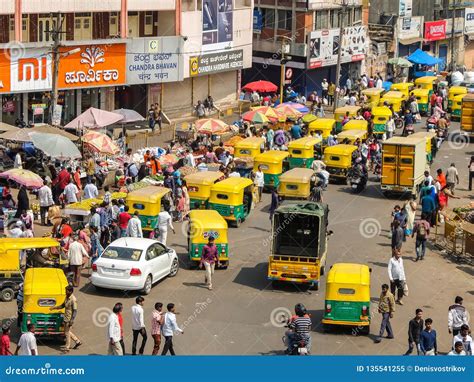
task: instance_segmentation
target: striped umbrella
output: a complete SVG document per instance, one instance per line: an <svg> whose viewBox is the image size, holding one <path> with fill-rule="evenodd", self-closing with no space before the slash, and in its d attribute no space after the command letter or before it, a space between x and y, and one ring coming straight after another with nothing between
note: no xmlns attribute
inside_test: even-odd
<svg viewBox="0 0 474 382"><path fill-rule="evenodd" d="M309 108L302 104L294 102L284 102L286 103L282 103L282 105L286 105L291 107L297 110L303 114L307 113L309 112Z"/></svg>
<svg viewBox="0 0 474 382"><path fill-rule="evenodd" d="M211 118L206 119L200 119L195 122L196 131L201 134L216 135L222 134L229 131L229 127L224 121Z"/></svg>
<svg viewBox="0 0 474 382"><path fill-rule="evenodd" d="M259 112L263 114L268 118L271 120L279 121L283 122L286 120L286 116L275 109L271 107L267 106L262 106L258 107L252 108L252 110Z"/></svg>
<svg viewBox="0 0 474 382"><path fill-rule="evenodd" d="M104 134L94 131L88 131L82 138L84 144L92 150L101 154L108 155L114 155L120 151L119 147L113 142L111 138Z"/></svg>
<svg viewBox="0 0 474 382"><path fill-rule="evenodd" d="M294 108L290 106L282 104L278 106L277 105L276 110L277 110L288 118L295 119L300 118L302 115L302 113Z"/></svg>
<svg viewBox="0 0 474 382"><path fill-rule="evenodd" d="M269 122L269 120L264 114L259 112L255 110L251 110L243 114L242 118L246 121L251 122L255 124L265 124Z"/></svg>

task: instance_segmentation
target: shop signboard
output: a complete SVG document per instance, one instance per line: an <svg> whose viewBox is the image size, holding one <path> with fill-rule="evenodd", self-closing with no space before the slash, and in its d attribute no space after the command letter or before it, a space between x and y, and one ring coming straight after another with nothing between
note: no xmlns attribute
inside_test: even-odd
<svg viewBox="0 0 474 382"><path fill-rule="evenodd" d="M399 0L399 17L404 18L410 18L412 15L412 0Z"/></svg>
<svg viewBox="0 0 474 382"><path fill-rule="evenodd" d="M221 49L228 47L232 47L233 35L233 0L202 0L202 50L205 51Z"/></svg>
<svg viewBox="0 0 474 382"><path fill-rule="evenodd" d="M420 38L422 37L422 32L423 18L421 15L416 17L400 18L398 21L398 40L404 40Z"/></svg>
<svg viewBox="0 0 474 382"><path fill-rule="evenodd" d="M309 60L308 67L311 69L326 66L334 65L337 63L339 44L340 42L339 29L330 29L328 30L319 30L311 32L309 36ZM367 30L365 26L345 28L342 43L341 62L345 63L364 60L368 47Z"/></svg>
<svg viewBox="0 0 474 382"><path fill-rule="evenodd" d="M468 35L474 35L474 8L466 8L465 11L464 33Z"/></svg>
<svg viewBox="0 0 474 382"><path fill-rule="evenodd" d="M182 37L161 37L163 38L141 39L131 39L127 44L127 84L144 84L153 83L176 82L183 80L183 56L181 53L182 41Z"/></svg>
<svg viewBox="0 0 474 382"><path fill-rule="evenodd" d="M118 44L104 44L60 47L60 51L65 53L80 47L80 52L71 54L62 58L59 68L58 81L58 89L102 87L121 85L126 84L126 45L122 43Z"/></svg>
<svg viewBox="0 0 474 382"><path fill-rule="evenodd" d="M446 20L439 20L437 21L425 22L424 31L424 40L427 41L434 41L446 39Z"/></svg>
<svg viewBox="0 0 474 382"><path fill-rule="evenodd" d="M42 48L24 49L20 51L13 48L9 50L10 65L10 86L11 92L36 92L52 90L52 63L51 56L48 49Z"/></svg>
<svg viewBox="0 0 474 382"><path fill-rule="evenodd" d="M253 19L253 33L255 33L259 34L262 32L263 24L263 14L260 8L254 8Z"/></svg>
<svg viewBox="0 0 474 382"><path fill-rule="evenodd" d="M221 72L235 70L243 68L243 49L238 50L228 51L219 53L205 54L198 56L190 57L189 67L190 65L190 76L192 77L211 74Z"/></svg>

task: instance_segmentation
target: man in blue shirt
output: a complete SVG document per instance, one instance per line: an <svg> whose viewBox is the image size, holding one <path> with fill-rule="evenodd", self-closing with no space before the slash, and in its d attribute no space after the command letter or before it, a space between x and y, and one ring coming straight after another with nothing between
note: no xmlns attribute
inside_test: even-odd
<svg viewBox="0 0 474 382"><path fill-rule="evenodd" d="M435 220L434 212L436 211L436 205L431 195L426 195L421 198L422 214L426 215L426 219L433 227L433 223Z"/></svg>
<svg viewBox="0 0 474 382"><path fill-rule="evenodd" d="M436 331L431 328L433 320L430 318L425 319L425 328L422 332L420 338L420 348L421 352L425 355L437 355L437 336Z"/></svg>
<svg viewBox="0 0 474 382"><path fill-rule="evenodd" d="M291 128L290 132L293 139L298 139L302 137L302 130L300 126L296 123Z"/></svg>

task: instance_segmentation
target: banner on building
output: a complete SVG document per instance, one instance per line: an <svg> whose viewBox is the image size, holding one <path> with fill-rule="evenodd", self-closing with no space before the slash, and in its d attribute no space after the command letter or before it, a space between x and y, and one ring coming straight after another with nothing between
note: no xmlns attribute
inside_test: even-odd
<svg viewBox="0 0 474 382"><path fill-rule="evenodd" d="M412 17L412 0L399 0L399 17L403 18L407 18Z"/></svg>
<svg viewBox="0 0 474 382"><path fill-rule="evenodd" d="M191 77L210 74L227 71L241 69L243 68L243 49L233 51L208 54L192 57L190 57L190 75Z"/></svg>
<svg viewBox="0 0 474 382"><path fill-rule="evenodd" d="M309 36L309 48L308 67L311 69L326 66L335 65L337 61L340 42L339 29L331 29L327 30L319 30L311 32ZM363 26L345 28L342 42L341 61L344 63L364 60L368 48L367 29Z"/></svg>
<svg viewBox="0 0 474 382"><path fill-rule="evenodd" d="M466 7L465 12L464 32L464 33L468 35L474 34L474 8L467 8Z"/></svg>
<svg viewBox="0 0 474 382"><path fill-rule="evenodd" d="M79 88L102 87L121 85L126 84L126 44L97 44L99 45L71 46L61 47L60 51L64 53L80 48L79 52L61 58L61 63L59 67L58 84L59 89Z"/></svg>
<svg viewBox="0 0 474 382"><path fill-rule="evenodd" d="M202 50L214 50L228 47L232 45L233 35L233 0L202 0Z"/></svg>
<svg viewBox="0 0 474 382"><path fill-rule="evenodd" d="M11 48L7 54L9 56L10 82L10 92L36 92L52 90L52 64L51 55L47 48L34 48L32 49L24 49L20 51ZM5 91L8 87L7 82L2 79L4 88L0 90Z"/></svg>
<svg viewBox="0 0 474 382"><path fill-rule="evenodd" d="M457 17L455 18L454 27L454 31L455 35L458 34L463 34L464 32L464 27L465 17ZM448 39L452 34L453 25L452 18L448 18L450 19L446 19L446 35Z"/></svg>
<svg viewBox="0 0 474 382"><path fill-rule="evenodd" d="M422 16L416 16L418 17L399 18L398 23L398 40L409 40L423 37L422 36L422 32L423 18Z"/></svg>
<svg viewBox="0 0 474 382"><path fill-rule="evenodd" d="M132 39L127 43L127 84L143 84L154 83L175 82L183 80L183 71L182 38L180 37L163 37L159 38L154 38Z"/></svg>
<svg viewBox="0 0 474 382"><path fill-rule="evenodd" d="M262 30L263 26L263 14L260 8L254 8L253 17L253 33L255 33L260 34Z"/></svg>
<svg viewBox="0 0 474 382"><path fill-rule="evenodd" d="M446 39L446 20L441 20L437 21L425 22L424 29L424 40L427 41L434 41Z"/></svg>

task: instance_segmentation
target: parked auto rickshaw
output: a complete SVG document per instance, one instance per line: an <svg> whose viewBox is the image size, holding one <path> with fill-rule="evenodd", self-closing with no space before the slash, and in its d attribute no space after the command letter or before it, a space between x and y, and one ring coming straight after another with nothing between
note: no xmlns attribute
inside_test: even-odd
<svg viewBox="0 0 474 382"><path fill-rule="evenodd" d="M384 134L385 132L386 124L391 116L392 116L392 112L389 107L385 106L378 106L372 108L372 114L374 118L374 134L379 135Z"/></svg>
<svg viewBox="0 0 474 382"><path fill-rule="evenodd" d="M418 137L427 139L426 140L426 153L427 161L430 165L432 163L436 155L437 151L437 137L436 132L432 131L421 131L423 132L418 132L411 135L412 138L418 138Z"/></svg>
<svg viewBox="0 0 474 382"><path fill-rule="evenodd" d="M367 265L348 263L336 263L330 269L327 277L324 315L322 321L325 329L329 329L331 325L355 326L359 328L361 334L369 334L371 317L370 310L370 274L371 270Z"/></svg>
<svg viewBox="0 0 474 382"><path fill-rule="evenodd" d="M187 175L184 179L186 182L190 199L190 209L206 209L212 185L219 181L219 179L223 178L224 174L218 171L204 171Z"/></svg>
<svg viewBox="0 0 474 382"><path fill-rule="evenodd" d="M298 167L303 167L310 168L313 162L316 157L320 157L322 153L322 138L314 138L309 136L307 137L301 138L290 142L288 145L288 150L290 155L288 160L290 169Z"/></svg>
<svg viewBox="0 0 474 382"><path fill-rule="evenodd" d="M289 152L275 150L271 150L258 155L254 158L254 171L257 171L259 166L261 166L264 177L266 187L278 187L280 175L288 169L288 162L286 162L286 158L289 156Z"/></svg>
<svg viewBox="0 0 474 382"><path fill-rule="evenodd" d="M245 220L251 211L253 200L253 181L247 178L231 177L215 184L211 188L211 194L209 198L208 208L217 211L225 219L232 222L238 227L240 226L241 222Z"/></svg>
<svg viewBox="0 0 474 382"><path fill-rule="evenodd" d="M248 137L236 143L234 147L234 156L237 158L251 157L252 158L263 152L264 139L260 137Z"/></svg>
<svg viewBox="0 0 474 382"><path fill-rule="evenodd" d="M324 152L324 158L323 160L326 165L326 169L330 175L330 180L346 183L347 181L347 175L348 171L352 168L354 161L357 155L355 153L357 149L356 145L337 144L339 145L331 146L327 147Z"/></svg>
<svg viewBox="0 0 474 382"><path fill-rule="evenodd" d="M281 198L290 199L308 199L311 193L312 185L312 178L314 174L313 170L306 168L294 168L281 175L280 179L280 183L278 187L278 194Z"/></svg>
<svg viewBox="0 0 474 382"><path fill-rule="evenodd" d="M463 100L466 94L462 94L454 97L452 102L451 111L451 119L454 119L459 120L461 117L462 106Z"/></svg>
<svg viewBox="0 0 474 382"><path fill-rule="evenodd" d="M26 270L23 288L23 301L22 332L27 332L27 325L31 323L35 325L35 335L64 335L64 327L63 323L64 315L64 309L51 311L50 308L62 304L66 298L65 288L69 285L64 273L61 269L53 268L30 268Z"/></svg>
<svg viewBox="0 0 474 382"><path fill-rule="evenodd" d="M390 91L384 94L384 95L379 102L379 106L386 106L386 104L391 105L392 105L395 112L399 112L402 108L402 103L406 98L402 92L394 91Z"/></svg>
<svg viewBox="0 0 474 382"><path fill-rule="evenodd" d="M363 95L367 96L368 102L368 104L372 107L377 106L379 102L379 101L383 94L385 90L384 89L372 88L367 88L369 89L364 89L362 92Z"/></svg>
<svg viewBox="0 0 474 382"><path fill-rule="evenodd" d="M321 135L323 139L323 144L326 144L328 138L331 133L335 128L336 124L336 120L335 119L327 118L318 118L318 119L312 122L308 125L308 131L310 135L314 133L317 133Z"/></svg>
<svg viewBox="0 0 474 382"><path fill-rule="evenodd" d="M334 117L336 121L336 132L338 132L342 131L342 122L347 112L349 113L349 117L352 118L356 116L358 111L360 110L360 106L346 106L335 109Z"/></svg>
<svg viewBox="0 0 474 382"><path fill-rule="evenodd" d="M142 230L147 231L153 230L157 224L158 216L162 208L163 200L164 196L171 192L169 188L154 186L149 186L128 193L126 202L129 207L129 213L133 214L138 211L142 226Z"/></svg>
<svg viewBox="0 0 474 382"><path fill-rule="evenodd" d="M422 76L424 77L417 78L415 81L415 86L421 86L422 89L425 89L429 91L429 96L430 98L433 93L436 85L439 79L435 76Z"/></svg>
<svg viewBox="0 0 474 382"><path fill-rule="evenodd" d="M398 91L404 94L405 98L408 98L411 89L414 85L413 83L409 82L407 83L395 83L391 85L390 90L393 91Z"/></svg>
<svg viewBox="0 0 474 382"><path fill-rule="evenodd" d="M425 89L414 89L412 92L415 97L416 97L420 114L425 115L428 113L429 107L429 90Z"/></svg>
<svg viewBox="0 0 474 382"><path fill-rule="evenodd" d="M468 91L467 87L463 86L453 86L449 88L448 97L448 112L450 112L452 107L455 100L455 97L460 95L464 95L468 93Z"/></svg>
<svg viewBox="0 0 474 382"><path fill-rule="evenodd" d="M353 145L354 144L356 140L363 141L363 140L367 139L367 131L365 130L344 130L337 135L337 140L340 144L341 143L345 142L345 144Z"/></svg>
<svg viewBox="0 0 474 382"><path fill-rule="evenodd" d="M28 251L29 253L25 252L27 265L32 266L56 266L61 267L69 262L61 256L59 248L61 246L57 240L50 238L34 238L0 238L0 296L3 301L10 301L14 298L15 292L19 290L19 285L23 282L22 271L21 271L25 264L20 264L20 259L22 251ZM42 253L45 248L47 253Z"/></svg>
<svg viewBox="0 0 474 382"><path fill-rule="evenodd" d="M363 130L367 132L368 130L368 123L365 119L361 120L353 119L351 120L350 120L342 127L342 131L351 130Z"/></svg>
<svg viewBox="0 0 474 382"><path fill-rule="evenodd" d="M203 247L208 243L208 239L212 236L218 252L220 266L227 269L229 261L228 236L227 238L228 225L225 219L215 210L192 210L188 215L189 219L188 234L188 254L191 265L198 266L201 259Z"/></svg>

